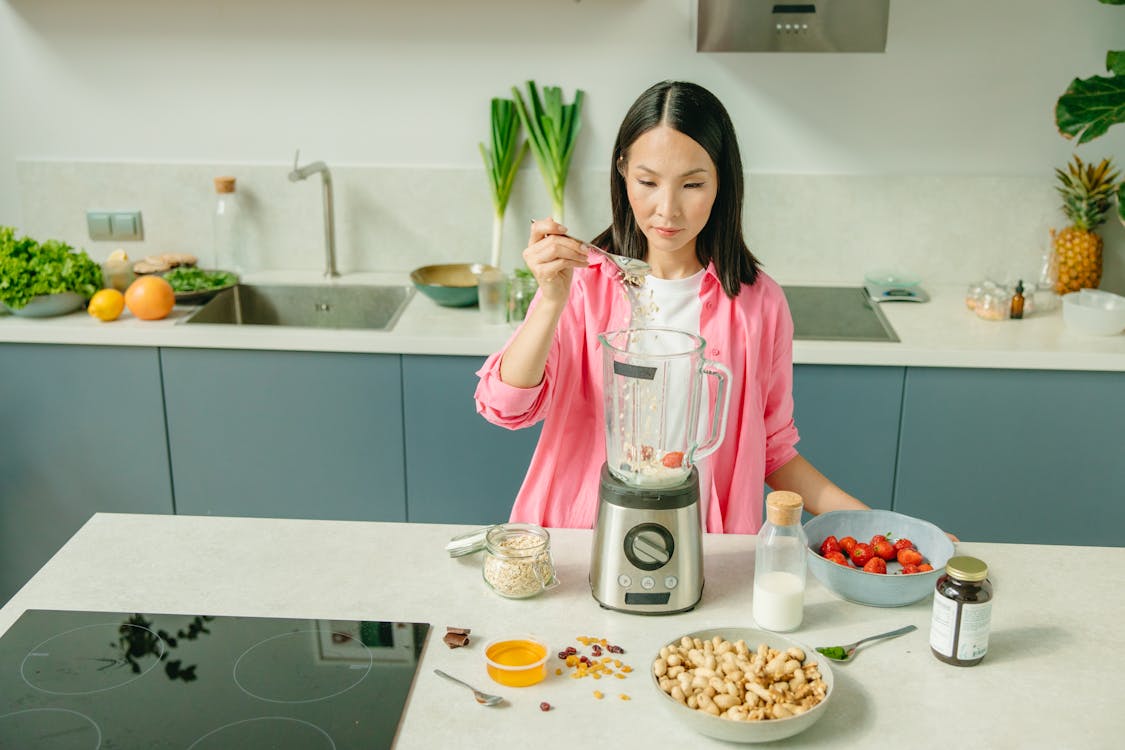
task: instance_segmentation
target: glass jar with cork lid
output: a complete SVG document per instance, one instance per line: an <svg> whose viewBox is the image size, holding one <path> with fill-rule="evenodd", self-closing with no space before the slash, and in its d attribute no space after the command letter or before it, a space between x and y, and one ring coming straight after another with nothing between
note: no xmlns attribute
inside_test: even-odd
<svg viewBox="0 0 1125 750"><path fill-rule="evenodd" d="M803 499L797 493L782 491L770 492L766 499L767 521L758 532L755 550L755 571L752 606L754 619L759 626L767 630L782 632L794 630L801 625L803 617L803 604L806 581L806 560L808 541L802 525Z"/></svg>

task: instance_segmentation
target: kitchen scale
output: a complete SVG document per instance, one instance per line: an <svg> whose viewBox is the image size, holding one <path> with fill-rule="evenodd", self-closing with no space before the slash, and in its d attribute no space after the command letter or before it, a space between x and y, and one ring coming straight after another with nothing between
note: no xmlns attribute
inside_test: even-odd
<svg viewBox="0 0 1125 750"><path fill-rule="evenodd" d="M893 301L916 302L926 302L930 299L928 294L920 287L918 278L905 274L890 272L872 272L865 276L864 289L870 299L875 303Z"/></svg>
<svg viewBox="0 0 1125 750"><path fill-rule="evenodd" d="M0 748L129 748L211 750L218 748L306 749L389 748L394 740L429 627L421 623L351 621L44 610L26 610L0 639Z"/></svg>
<svg viewBox="0 0 1125 750"><path fill-rule="evenodd" d="M703 585L702 531L699 471L695 463L716 450L724 437L729 396L730 372L723 364L703 359L705 341L697 335L672 329L637 328L599 334L603 355L603 390L606 421L606 462L602 467L589 578L592 594L603 608L638 614L669 614L691 610L701 601ZM709 376L715 379L716 404L709 425L701 422L700 406Z"/></svg>

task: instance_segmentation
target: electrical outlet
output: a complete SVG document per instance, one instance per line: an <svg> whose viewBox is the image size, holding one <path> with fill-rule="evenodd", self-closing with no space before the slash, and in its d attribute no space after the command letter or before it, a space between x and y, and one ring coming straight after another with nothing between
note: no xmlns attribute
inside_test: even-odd
<svg viewBox="0 0 1125 750"><path fill-rule="evenodd" d="M143 227L141 211L87 211L87 225L91 240L116 241L136 241L143 240Z"/></svg>

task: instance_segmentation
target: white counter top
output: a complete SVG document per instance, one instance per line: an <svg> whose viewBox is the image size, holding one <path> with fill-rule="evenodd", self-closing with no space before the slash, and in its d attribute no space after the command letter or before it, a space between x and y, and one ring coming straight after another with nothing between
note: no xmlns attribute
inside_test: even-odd
<svg viewBox="0 0 1125 750"><path fill-rule="evenodd" d="M519 601L500 599L481 581L479 557L449 559L442 546L461 526L96 514L0 612L0 634L27 608L427 622L433 625L396 744L398 750L464 747L627 748L727 746L693 733L666 715L646 672L653 654L668 640L695 629L731 625L750 626L754 536L708 535L704 541L706 585L702 604L693 612L663 617L645 617L602 610L591 597L586 580L592 531L552 530L552 546L561 586L534 599ZM1108 747L1118 740L1122 724L1115 678L1125 667L1125 652L1119 648L1125 549L962 543L957 550L988 562L995 591L990 651L979 666L958 669L935 660L928 648L930 605L927 599L904 608L881 609L851 604L835 597L810 578L804 624L793 637L809 645L837 644L912 623L918 631L866 648L852 664L835 666L836 691L828 714L807 732L783 742L786 747L835 748L873 747L948 748L951 742L962 748ZM607 638L626 649L622 659L637 671L613 684L553 675L540 685L513 690L489 682L480 647L489 638L522 632L543 636L557 652L581 635ZM436 666L507 698L507 707L479 708L465 690L432 674ZM453 651L440 642L447 625L472 628L471 645ZM556 707L547 714L537 708L544 699ZM607 694L603 701L592 697L598 687Z"/></svg>
<svg viewBox="0 0 1125 750"><path fill-rule="evenodd" d="M1065 329L1060 311L1030 316L1022 320L996 322L979 319L965 307L963 286L926 286L933 300L924 304L901 302L883 303L881 308L899 337L898 343L878 342L795 341L793 358L797 364L824 364L1125 371L1125 335L1106 337L1084 336ZM417 292L391 331L380 332L248 326L182 324L193 308L178 306L166 320L146 322L126 316L105 324L82 312L43 320L0 315L0 342L255 349L485 356L500 348L512 331L507 325L484 325L476 308L443 308ZM348 275L337 284L410 284L406 273L365 273ZM272 272L253 275L246 280L261 283L323 283L316 274Z"/></svg>

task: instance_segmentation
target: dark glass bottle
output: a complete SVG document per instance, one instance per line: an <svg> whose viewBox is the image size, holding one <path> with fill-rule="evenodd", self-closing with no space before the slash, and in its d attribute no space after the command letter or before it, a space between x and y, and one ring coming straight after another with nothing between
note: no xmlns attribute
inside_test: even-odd
<svg viewBox="0 0 1125 750"><path fill-rule="evenodd" d="M988 567L982 560L966 556L951 557L947 563L946 571L936 583L930 634L931 651L940 661L957 666L972 666L979 663L987 652L992 606L992 586L987 577Z"/></svg>
<svg viewBox="0 0 1125 750"><path fill-rule="evenodd" d="M1023 293L1025 290L1021 279L1016 284L1015 292L1011 300L1010 319L1022 319L1024 311L1025 297Z"/></svg>

